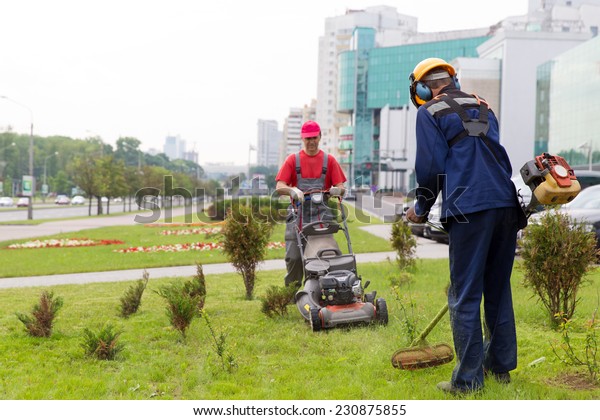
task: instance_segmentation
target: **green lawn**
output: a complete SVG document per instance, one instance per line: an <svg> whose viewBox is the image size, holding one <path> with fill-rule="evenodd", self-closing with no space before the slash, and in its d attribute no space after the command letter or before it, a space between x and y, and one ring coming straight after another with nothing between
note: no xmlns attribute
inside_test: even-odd
<svg viewBox="0 0 600 420"><path fill-rule="evenodd" d="M215 329L226 334L227 347L234 356L237 368L229 373L222 369L204 319L195 319L185 340L170 327L163 300L155 292L159 286L184 279L151 279L139 312L128 319L118 317L119 299L132 282L52 286L51 290L65 302L59 314L52 337L45 339L29 337L14 313L29 313L45 288L37 287L0 290L0 399L187 399L240 400L319 399L352 400L453 399L435 389L435 383L450 378L454 362L438 367L412 372L394 369L389 362L392 352L411 343L407 325L416 324L417 332L423 329L446 301L444 290L449 278L447 260L420 260L411 281L400 286L398 299L390 285L401 276L394 262L359 265L359 274L387 301L390 317L389 326L372 326L313 333L293 305L285 317L269 319L260 310L260 299L270 285L283 285L283 271L258 272L254 301L246 301L242 278L237 274L208 275L206 309ZM2 277L136 268L153 267L227 261L222 251L122 254L111 252L116 248L198 241L218 241L217 236L160 236L161 227L116 226L57 236L123 240L126 244L94 247L21 250L4 249L10 242L1 243L0 262ZM585 369L566 366L554 356L551 344L561 344L561 335L550 327L547 314L530 292L521 286L521 271L517 268L512 276L519 345L519 367L513 373L513 382L507 387L488 380L484 392L467 397L471 399L503 400L600 399L600 387L590 382ZM85 356L81 345L83 328L97 329L109 322L121 330L125 351L117 361L97 362ZM600 273L593 273L580 294L572 342L575 349L582 352L584 335L583 322L590 319L597 306ZM362 224L354 219L349 223L355 252L390 251L389 242L358 229ZM447 315L430 334L429 341L453 343ZM280 224L273 233L273 240L282 241L284 228ZM283 250L269 251L267 258L283 258ZM532 366L528 364L543 357L546 361Z"/></svg>
<svg viewBox="0 0 600 420"><path fill-rule="evenodd" d="M55 286L50 289L65 302L59 314L52 337L47 339L29 337L15 315L16 311L28 313L44 288L0 289L0 399L198 399L231 400L316 399L363 400L443 399L452 398L435 389L436 382L449 379L454 362L439 367L410 372L394 369L389 360L396 349L410 345L405 322L412 319L421 330L445 302L444 288L448 280L447 260L420 261L412 282L401 285L400 294L404 308L414 307L413 314L406 318L391 290L390 282L400 274L393 262L359 265L359 272L389 304L390 325L342 329L313 333L293 305L284 318L269 319L260 312L260 299L245 301L243 282L238 274L208 275L206 309L215 330L227 333L226 343L238 366L231 374L223 370L211 342L209 332L202 318L194 321L185 340L170 327L162 299L154 292L160 285L184 279L151 279L139 312L128 319L117 317L119 298L133 282ZM600 399L600 388L589 385L584 369L564 366L553 355L550 344L560 339L560 334L549 327L546 314L529 292L520 286L520 272L516 269L513 281L519 345L519 365L509 386L488 381L483 392L467 398L488 400ZM121 329L125 351L118 360L109 362L93 360L85 356L80 346L83 328L96 329L108 322ZM582 293L576 316L583 320L589 318L597 304L598 274L594 274ZM283 271L259 272L255 294L260 297L270 285L282 285ZM452 343L447 315L432 332L428 341ZM547 361L532 367L527 364L543 356ZM572 344L581 347L581 328Z"/></svg>

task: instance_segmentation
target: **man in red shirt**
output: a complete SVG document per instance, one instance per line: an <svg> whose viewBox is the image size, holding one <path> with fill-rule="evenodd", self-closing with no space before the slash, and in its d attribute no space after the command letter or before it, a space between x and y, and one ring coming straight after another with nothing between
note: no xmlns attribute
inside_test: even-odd
<svg viewBox="0 0 600 420"><path fill-rule="evenodd" d="M301 136L303 140L303 149L298 153L290 154L283 163L276 178L276 191L281 195L289 195L294 203L302 203L302 218L296 221L292 218L292 206L288 210L287 224L285 236L286 246L286 267L288 272L285 278L285 286L295 283L300 286L303 278L304 270L295 234L296 225L301 219L304 224L320 220L329 220L333 218L329 209L325 203L315 203L305 200L304 193L311 190L328 190L331 196L342 196L345 190L343 184L347 179L335 157L319 149L319 142L321 138L321 131L319 125L314 121L309 120L304 123L301 130Z"/></svg>

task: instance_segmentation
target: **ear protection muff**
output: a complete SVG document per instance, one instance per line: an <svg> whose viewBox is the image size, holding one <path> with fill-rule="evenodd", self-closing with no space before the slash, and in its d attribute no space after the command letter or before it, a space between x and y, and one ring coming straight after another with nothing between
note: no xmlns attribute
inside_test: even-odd
<svg viewBox="0 0 600 420"><path fill-rule="evenodd" d="M415 84L415 93L422 101L426 102L432 99L432 93L431 88L424 83L418 80Z"/></svg>
<svg viewBox="0 0 600 420"><path fill-rule="evenodd" d="M409 77L411 83L410 88L410 92L411 100L417 108L434 98L431 88L424 83L420 81L415 81L414 72ZM460 89L460 84L456 75L452 76L455 89Z"/></svg>

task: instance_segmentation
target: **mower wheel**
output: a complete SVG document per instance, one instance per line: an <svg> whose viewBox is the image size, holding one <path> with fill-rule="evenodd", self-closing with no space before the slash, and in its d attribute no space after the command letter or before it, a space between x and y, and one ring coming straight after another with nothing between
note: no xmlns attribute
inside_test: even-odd
<svg viewBox="0 0 600 420"><path fill-rule="evenodd" d="M316 332L321 330L322 328L322 323L321 319L319 315L320 309L316 308L311 308L310 311L310 323L313 331Z"/></svg>
<svg viewBox="0 0 600 420"><path fill-rule="evenodd" d="M376 319L379 324L383 325L387 325L388 323L388 314L387 305L385 299L381 298L380 298L376 300L375 308L376 306Z"/></svg>

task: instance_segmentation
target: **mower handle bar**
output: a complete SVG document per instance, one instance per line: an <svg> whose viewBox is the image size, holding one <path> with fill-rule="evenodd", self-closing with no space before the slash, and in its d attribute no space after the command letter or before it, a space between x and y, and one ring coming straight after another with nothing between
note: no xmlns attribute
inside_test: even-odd
<svg viewBox="0 0 600 420"><path fill-rule="evenodd" d="M342 256L342 251L336 248L324 248L326 249L321 249L317 251L317 258L322 258L324 253L332 252L336 255L334 256Z"/></svg>

